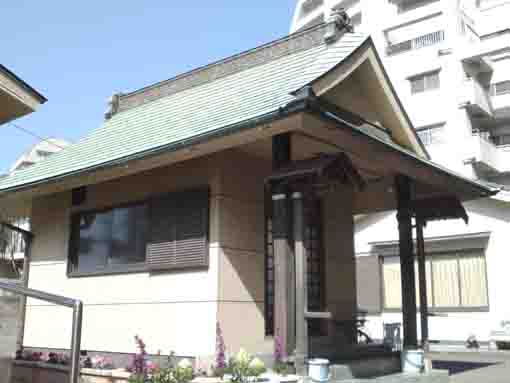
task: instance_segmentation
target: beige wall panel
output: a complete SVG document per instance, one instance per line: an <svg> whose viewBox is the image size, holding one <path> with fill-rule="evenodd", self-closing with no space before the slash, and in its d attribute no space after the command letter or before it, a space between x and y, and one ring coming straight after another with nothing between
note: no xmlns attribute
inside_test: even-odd
<svg viewBox="0 0 510 383"><path fill-rule="evenodd" d="M220 188L222 196L219 201L219 237L222 250L219 257L219 296L218 319L223 330L228 351L236 352L241 346L251 352L271 353L272 342L265 339L264 302L264 216L264 180L271 171L271 162L241 151L232 150L224 153Z"/></svg>
<svg viewBox="0 0 510 383"><path fill-rule="evenodd" d="M219 230L219 236L221 247L259 252L264 252L264 207L263 203L249 202L245 202L237 199L237 197L221 197L219 200L219 219L220 223Z"/></svg>
<svg viewBox="0 0 510 383"><path fill-rule="evenodd" d="M262 253L245 252L223 248L219 256L219 301L263 302L264 297L264 257Z"/></svg>
<svg viewBox="0 0 510 383"><path fill-rule="evenodd" d="M325 223L324 230L325 251L326 259L326 291L327 309L332 312L336 319L350 319L356 310L356 283L353 220L352 212L353 196L352 190L346 188L327 195L323 209Z"/></svg>
<svg viewBox="0 0 510 383"><path fill-rule="evenodd" d="M236 302L224 302L219 304L218 313L218 319L222 329L228 354L236 353L241 347L252 353L261 353L268 354L272 353L273 347L273 339L264 337L264 325L263 302L255 303L246 302L242 303Z"/></svg>
<svg viewBox="0 0 510 383"><path fill-rule="evenodd" d="M264 202L264 179L271 174L271 161L267 159L250 154L241 150L229 150L221 154L221 175L220 194L228 196L234 196L243 201L253 201Z"/></svg>
<svg viewBox="0 0 510 383"><path fill-rule="evenodd" d="M213 155L203 158L187 161L169 166L160 168L130 176L120 178L100 184L92 185L88 188L87 202L84 205L80 206L80 210L92 209L104 207L135 201L143 200L155 195L162 194L167 192L178 191L200 187L209 186L213 195L217 194L218 190L218 171L216 167L218 163L218 157Z"/></svg>

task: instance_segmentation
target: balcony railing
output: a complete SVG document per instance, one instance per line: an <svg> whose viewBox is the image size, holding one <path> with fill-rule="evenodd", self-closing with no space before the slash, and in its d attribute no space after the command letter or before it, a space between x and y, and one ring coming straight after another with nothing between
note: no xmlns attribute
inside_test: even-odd
<svg viewBox="0 0 510 383"><path fill-rule="evenodd" d="M439 31L433 32L410 40L404 41L400 43L388 45L386 49L387 55L393 55L426 47L438 44L445 40L445 34L443 29Z"/></svg>
<svg viewBox="0 0 510 383"><path fill-rule="evenodd" d="M477 79L472 78L464 82L463 90L460 94L460 98L459 107L465 107L473 117L482 118L489 118L493 116L493 109L491 100L486 89Z"/></svg>

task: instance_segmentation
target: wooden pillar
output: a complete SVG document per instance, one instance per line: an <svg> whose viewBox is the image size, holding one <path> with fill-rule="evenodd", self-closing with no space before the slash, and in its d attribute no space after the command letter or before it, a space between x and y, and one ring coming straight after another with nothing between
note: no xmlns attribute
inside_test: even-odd
<svg viewBox="0 0 510 383"><path fill-rule="evenodd" d="M417 251L419 282L420 309L421 329L421 337L422 347L427 353L429 350L429 342L428 319L428 300L427 293L426 270L426 256L425 251L423 230L424 224L423 220L417 218L416 223L417 245Z"/></svg>
<svg viewBox="0 0 510 383"><path fill-rule="evenodd" d="M404 348L414 349L418 347L417 334L417 310L414 261L413 250L412 224L411 207L411 181L407 176L398 175L396 179L397 203L397 215L399 235L399 250L401 269L402 302L403 324L404 339L403 344Z"/></svg>
<svg viewBox="0 0 510 383"><path fill-rule="evenodd" d="M286 354L290 354L294 350L295 344L295 275L292 238L292 203L289 189L285 186L273 186L272 194L273 212L273 232L275 293L274 318L275 334L281 338L283 347ZM290 133L273 136L273 169L276 170L289 164L291 160L291 138Z"/></svg>
<svg viewBox="0 0 510 383"><path fill-rule="evenodd" d="M308 357L308 325L305 316L308 307L307 302L307 267L306 250L304 244L304 221L303 202L301 193L293 193L294 243L295 248L294 252L295 260L295 282L296 300L295 311L296 337L295 360L296 373L301 376L306 376L306 361Z"/></svg>

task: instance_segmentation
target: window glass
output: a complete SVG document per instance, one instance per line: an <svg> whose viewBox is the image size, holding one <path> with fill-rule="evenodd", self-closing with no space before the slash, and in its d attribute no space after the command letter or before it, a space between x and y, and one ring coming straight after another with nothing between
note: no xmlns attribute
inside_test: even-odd
<svg viewBox="0 0 510 383"><path fill-rule="evenodd" d="M422 92L425 90L425 86L424 77L417 77L410 80L411 84L411 93L413 94Z"/></svg>
<svg viewBox="0 0 510 383"><path fill-rule="evenodd" d="M122 265L145 262L145 250L147 242L147 208L145 203L128 207L118 208L96 213L82 213L75 217L79 224L74 226L73 238L75 251L73 255L74 267L77 271L84 272L103 270L112 265Z"/></svg>
<svg viewBox="0 0 510 383"><path fill-rule="evenodd" d="M489 306L485 255L481 253L451 253L447 255L435 255L427 257L426 266L427 301L429 308L452 310L463 308L485 308ZM383 263L384 309L401 309L401 277L399 257L385 257ZM417 306L420 306L419 291L419 279L417 262L415 262L415 277Z"/></svg>
<svg viewBox="0 0 510 383"><path fill-rule="evenodd" d="M416 76L409 79L411 87L411 93L414 94L436 89L439 89L440 85L439 71L433 72Z"/></svg>
<svg viewBox="0 0 510 383"><path fill-rule="evenodd" d="M145 251L147 239L147 209L145 205L141 205L133 207L116 209L112 211L112 247L110 261L111 264L127 264L140 262L144 262L145 258Z"/></svg>
<svg viewBox="0 0 510 383"><path fill-rule="evenodd" d="M440 143L443 141L443 133L442 135L444 124L438 124L436 125L432 125L420 128L417 129L417 132L424 145L428 146L429 145Z"/></svg>
<svg viewBox="0 0 510 383"><path fill-rule="evenodd" d="M389 309L400 309L402 301L401 292L401 280L400 263L398 257L393 257L391 258L385 258L383 266L384 290L384 297L385 307Z"/></svg>
<svg viewBox="0 0 510 383"><path fill-rule="evenodd" d="M485 258L481 255L474 255L472 256L460 258L459 263L460 267L461 297L462 305L469 307L482 307L488 305L487 290L486 271Z"/></svg>
<svg viewBox="0 0 510 383"><path fill-rule="evenodd" d="M428 90L437 89L440 87L440 83L439 72L434 72L429 74L424 77L426 83L425 88Z"/></svg>
<svg viewBox="0 0 510 383"><path fill-rule="evenodd" d="M417 0L413 1L410 1L404 2L399 3L397 7L398 13L401 13L416 9L417 8L434 3L440 1L438 0Z"/></svg>
<svg viewBox="0 0 510 383"><path fill-rule="evenodd" d="M110 250L111 226L112 215L108 212L103 213L96 213L84 214L79 217L79 242L77 258L77 266L82 271L91 271L105 268Z"/></svg>
<svg viewBox="0 0 510 383"><path fill-rule="evenodd" d="M434 302L436 307L456 307L460 305L460 298L458 272L458 263L456 257L446 257L442 258L438 258L434 259L432 270L433 270L434 296Z"/></svg>

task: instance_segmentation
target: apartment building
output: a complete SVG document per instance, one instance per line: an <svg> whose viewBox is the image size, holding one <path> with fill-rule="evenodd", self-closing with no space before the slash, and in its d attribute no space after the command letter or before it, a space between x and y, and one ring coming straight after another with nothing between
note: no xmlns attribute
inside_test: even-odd
<svg viewBox="0 0 510 383"><path fill-rule="evenodd" d="M356 30L370 33L396 90L433 161L465 176L500 185L505 189L510 188L510 1L491 0L298 0L291 31L301 30L326 20L335 9L344 8L351 18ZM510 258L508 254L510 221L510 193L504 190L495 197L464 204L470 219L469 224L454 221L430 223L425 229L427 260L427 290L431 316L429 320L430 339L441 342L462 344L472 334L481 342L502 340L494 335L510 318L510 303L505 294L509 287ZM401 294L396 219L395 214L384 213L357 218L356 247L358 258L358 303L361 310L369 311L368 332L376 338L382 337L383 323L401 322Z"/></svg>

